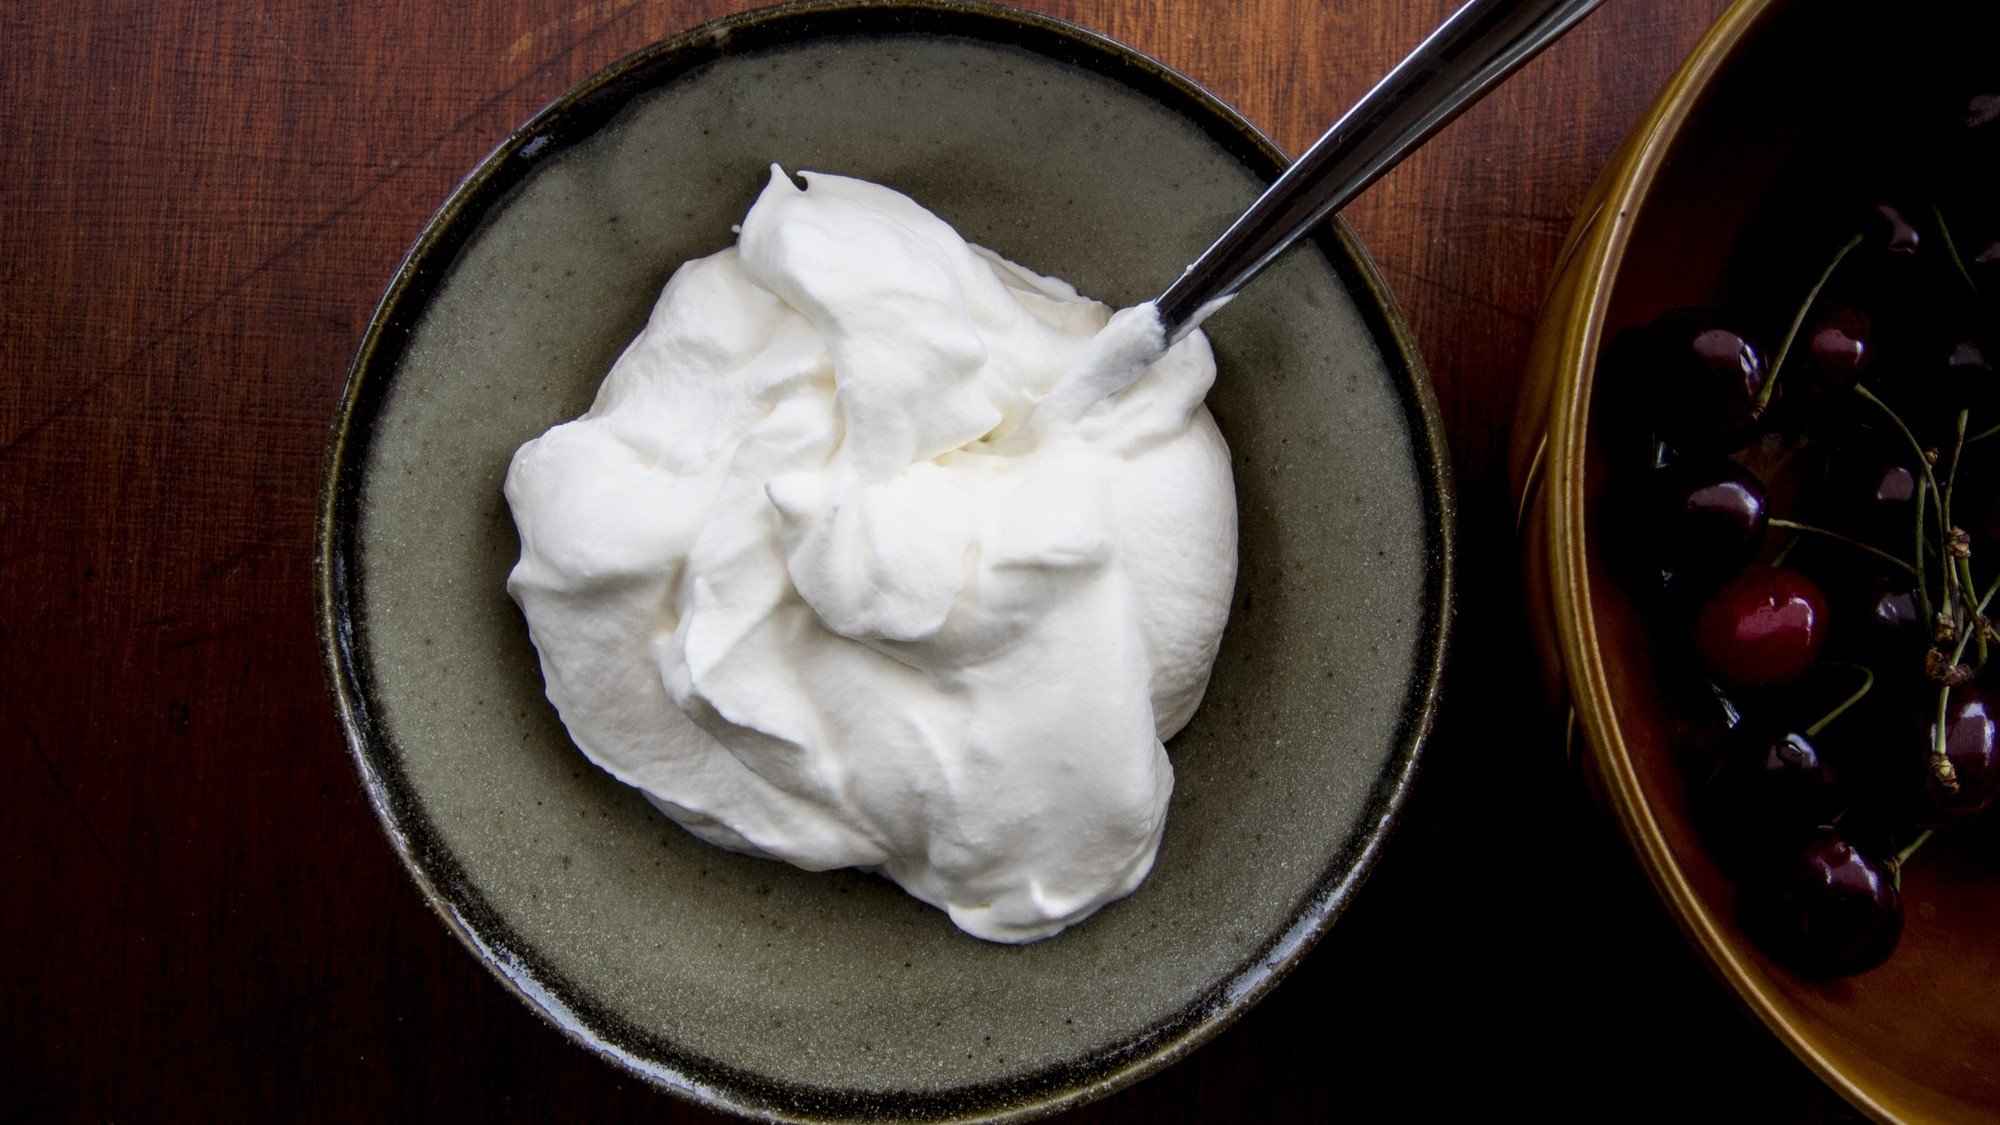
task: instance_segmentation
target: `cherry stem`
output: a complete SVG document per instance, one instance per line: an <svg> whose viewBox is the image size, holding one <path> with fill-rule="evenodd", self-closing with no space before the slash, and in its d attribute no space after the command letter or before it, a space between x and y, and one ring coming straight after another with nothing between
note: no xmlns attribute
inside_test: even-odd
<svg viewBox="0 0 2000 1125"><path fill-rule="evenodd" d="M1948 756L1947 737L1948 710L1951 687L1948 683L1941 686L1931 752L1930 768L1937 779L1949 791L1956 791L1956 771ZM1951 663L1957 664L1957 654L1955 653ZM1963 648L1963 637L1959 648Z"/></svg>
<svg viewBox="0 0 2000 1125"><path fill-rule="evenodd" d="M1907 862L1933 835L1933 830L1927 829L1920 834L1907 846L1897 853L1891 862L1900 890L1900 876L1902 868Z"/></svg>
<svg viewBox="0 0 2000 1125"><path fill-rule="evenodd" d="M1977 663L1983 667L1988 655L1986 632L1982 619L1982 604L1973 602L1970 591L1976 586L1969 559L1961 558L1956 560L1963 600L1970 611L1968 627L1972 629L1977 641L1978 655Z"/></svg>
<svg viewBox="0 0 2000 1125"><path fill-rule="evenodd" d="M1961 409L1958 413L1955 426L1955 440L1952 458L1946 477L1945 487L1941 495L1941 518L1946 527L1950 527L1951 501L1954 493L1956 476L1961 460L1966 439L1965 434L1969 416L1969 409Z"/></svg>
<svg viewBox="0 0 2000 1125"><path fill-rule="evenodd" d="M1983 617L1988 606L1997 593L2000 593L2000 575L1996 575L1995 579L1987 588L1974 608L1975 614Z"/></svg>
<svg viewBox="0 0 2000 1125"><path fill-rule="evenodd" d="M1952 505L1956 477L1962 457L1969 411L1961 408L1956 417L1954 446L1943 489L1939 494L1939 514L1941 545L1940 562L1945 601L1948 612L1955 618L1961 597L1969 604L1971 595L1968 589L1962 592L1959 570L1949 549L1952 529Z"/></svg>
<svg viewBox="0 0 2000 1125"><path fill-rule="evenodd" d="M1806 729L1805 733L1808 739L1816 739L1823 729L1838 718L1867 695L1874 685L1875 679L1872 669L1864 665L1852 664L1830 664L1829 666L1845 667L1860 671L1864 678L1861 687L1831 711Z"/></svg>
<svg viewBox="0 0 2000 1125"><path fill-rule="evenodd" d="M1933 618L1926 577L1923 569L1925 557L1924 531L1926 511L1927 490L1920 486L1916 491L1914 539L1915 545L1917 591L1923 620L1928 627Z"/></svg>
<svg viewBox="0 0 2000 1125"><path fill-rule="evenodd" d="M1802 541L1803 537L1798 535L1794 535L1787 538L1785 542L1771 558L1770 563L1771 567L1781 567L1798 543Z"/></svg>
<svg viewBox="0 0 2000 1125"><path fill-rule="evenodd" d="M1978 618L1983 616L1988 605L1996 594L2000 592L2000 576L1996 576L1974 608L1975 619L1970 629L1960 631L1950 662L1955 665L1961 659L1974 631L1978 631ZM1943 705L1942 700L1939 708L1942 713ZM1940 732L1940 745L1942 741L1942 732ZM1945 692L1950 690L1947 684Z"/></svg>
<svg viewBox="0 0 2000 1125"><path fill-rule="evenodd" d="M1924 448L1900 416L1887 404L1865 386L1856 383L1854 388L1857 394L1881 410L1891 421L1896 428L1906 439L1917 458L1918 465L1927 481L1935 492L1937 486L1929 459L1924 456Z"/></svg>
<svg viewBox="0 0 2000 1125"><path fill-rule="evenodd" d="M1797 533L1811 534L1825 537L1871 555L1914 576L1920 576L1917 568L1889 553L1829 529L1780 518L1772 518L1767 521L1770 526Z"/></svg>
<svg viewBox="0 0 2000 1125"><path fill-rule="evenodd" d="M1946 223L1941 207L1933 202L1931 209L1939 233L1949 256L1959 275L1976 297L1981 295L1979 287L1966 266Z"/></svg>
<svg viewBox="0 0 2000 1125"><path fill-rule="evenodd" d="M1924 531L1925 491L1942 498L1930 458L1926 456L1922 445L1895 410L1866 387L1857 383L1854 388L1857 394L1884 413L1909 444L1916 457L1916 463L1922 472L1923 486L1919 488L1916 509L1915 537L1917 566L1916 571L1920 604L1926 620L1931 619L1931 604L1922 562L1925 556ZM1942 538L1948 527L1940 513L1940 533Z"/></svg>
<svg viewBox="0 0 2000 1125"><path fill-rule="evenodd" d="M1947 721L1951 685L1947 682L1940 687L1937 717L1932 747L1931 767L1938 781L1954 791L1957 785L1956 771L1947 754ZM1974 608L1973 620L1966 629L1961 629L1949 662L1950 666L1956 666L1962 658L1973 632L1983 632L1979 622L1991 600L2000 589L2000 576L1996 576Z"/></svg>
<svg viewBox="0 0 2000 1125"><path fill-rule="evenodd" d="M1753 406L1753 416L1761 417L1773 397L1786 360L1800 330L1823 289L1843 259L1862 242L1862 237L1858 234L1849 239L1835 254L1806 296L1793 318L1776 353L1769 375Z"/></svg>

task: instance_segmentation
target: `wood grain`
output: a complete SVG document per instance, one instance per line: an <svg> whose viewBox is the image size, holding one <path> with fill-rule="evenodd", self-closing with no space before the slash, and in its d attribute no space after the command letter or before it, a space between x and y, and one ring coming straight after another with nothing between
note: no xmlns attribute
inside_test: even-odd
<svg viewBox="0 0 2000 1125"><path fill-rule="evenodd" d="M0 1118L24 1119L538 1117L713 1118L614 1072L547 1029L491 982L431 917L384 845L350 772L319 680L307 583L310 518L325 429L360 332L399 257L459 177L517 123L587 74L644 44L746 4L673 0L473 0L452 6L10 0L0 18L0 425L0 983ZM1525 667L1504 463L1520 363L1553 260L1582 195L1613 147L1723 5L1720 0L1615 2L1363 197L1348 214L1397 291L1430 364L1453 444L1463 509L1464 601L1447 705L1412 810L1385 863L1355 907L1299 972L1241 1023L1168 1073L1071 1116L1081 1122L1179 1122L1496 1112L1513 1103L1547 1116L1685 1116L1726 1105L1730 1116L1844 1119L1848 1111L1744 1017L1686 949L1622 849L1564 772ZM1205 83L1295 153L1448 11L1451 0L1039 0L1029 5L1131 43Z"/></svg>

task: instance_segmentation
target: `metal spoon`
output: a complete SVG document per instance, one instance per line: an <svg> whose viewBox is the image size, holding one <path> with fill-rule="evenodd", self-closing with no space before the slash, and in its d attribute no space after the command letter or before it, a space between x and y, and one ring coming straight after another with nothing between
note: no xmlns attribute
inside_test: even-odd
<svg viewBox="0 0 2000 1125"><path fill-rule="evenodd" d="M1343 206L1477 100L1596 8L1603 0L1470 0L1430 35L1342 117L1154 301L1171 345L1181 339L1235 294L1285 249L1333 211Z"/></svg>

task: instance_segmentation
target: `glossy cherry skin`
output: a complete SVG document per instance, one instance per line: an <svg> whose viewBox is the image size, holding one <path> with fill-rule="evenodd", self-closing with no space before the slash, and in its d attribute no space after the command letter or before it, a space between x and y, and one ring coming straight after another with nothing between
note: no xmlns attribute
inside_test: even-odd
<svg viewBox="0 0 2000 1125"><path fill-rule="evenodd" d="M1932 321L1940 307L1955 300L1964 283L1945 276L1951 268L1942 261L1942 245L1929 228L1929 203L1890 201L1878 203L1860 218L1866 241L1840 266L1835 283L1838 300L1867 310L1873 320L1877 360L1868 372L1869 386L1888 398L1909 375L1906 369L1915 335Z"/></svg>
<svg viewBox="0 0 2000 1125"><path fill-rule="evenodd" d="M1938 723L1933 702L1920 726L1920 735L1905 751L1906 816L1927 827L1940 828L1964 824L1978 818L2000 795L2000 698L1982 684L1970 683L1951 689L1945 717L1946 756L1952 765L1957 789L1949 789L1930 767Z"/></svg>
<svg viewBox="0 0 2000 1125"><path fill-rule="evenodd" d="M1802 329L1787 365L1799 364L1799 371L1786 371L1783 378L1789 382L1796 376L1816 393L1847 388L1860 381L1875 359L1873 320L1864 313L1844 304L1828 304L1816 308Z"/></svg>
<svg viewBox="0 0 2000 1125"><path fill-rule="evenodd" d="M1822 480L1815 492L1816 505L1828 525L1860 533L1870 539L1884 541L1906 552L1914 529L1915 503L1920 483L1918 473L1875 441L1847 442L1827 454Z"/></svg>
<svg viewBox="0 0 2000 1125"><path fill-rule="evenodd" d="M1871 242L1882 252L1897 258L1912 258L1920 252L1924 240L1922 230L1913 219L1911 210L1896 202L1882 202L1874 205L1869 233Z"/></svg>
<svg viewBox="0 0 2000 1125"><path fill-rule="evenodd" d="M1673 747L1676 761L1691 785L1698 784L1717 769L1725 751L1734 741L1732 734L1742 723L1741 713L1725 691L1710 680L1677 662L1673 667L1662 670L1661 691L1668 704L1666 726L1667 742Z"/></svg>
<svg viewBox="0 0 2000 1125"><path fill-rule="evenodd" d="M1718 456L1690 456L1651 473L1646 502L1636 514L1651 563L1659 568L1670 588L1680 588L1726 579L1741 570L1755 556L1767 534L1769 511L1764 487L1754 474L1733 462Z"/></svg>
<svg viewBox="0 0 2000 1125"><path fill-rule="evenodd" d="M1810 669L1824 643L1829 621L1825 596L1811 580L1795 570L1779 567L1759 567L1748 570L1713 595L1701 608L1696 619L1693 637L1695 648L1712 675L1727 684L1745 687L1769 686L1794 681Z"/></svg>
<svg viewBox="0 0 2000 1125"><path fill-rule="evenodd" d="M1970 253L1966 263L1975 281L1983 291L1990 291L1992 286L2000 279L2000 238L1990 239Z"/></svg>
<svg viewBox="0 0 2000 1125"><path fill-rule="evenodd" d="M1892 659L1908 659L1914 667L1929 643L1933 625L1923 618L1916 590L1912 586L1891 582L1878 584L1855 618L1861 649Z"/></svg>
<svg viewBox="0 0 2000 1125"><path fill-rule="evenodd" d="M1723 451L1739 448L1754 434L1759 417L1757 403L1768 374L1762 351L1719 313L1698 309L1678 309L1663 315L1621 347L1620 362L1624 376L1633 381L1640 411L1661 436L1684 449L1706 448Z"/></svg>
<svg viewBox="0 0 2000 1125"><path fill-rule="evenodd" d="M1796 839L1799 833L1834 817L1844 804L1835 770L1807 735L1795 730L1775 731L1758 723L1743 723L1732 731L1713 770L1690 788L1690 810L1725 869L1746 872L1780 854L1783 843Z"/></svg>
<svg viewBox="0 0 2000 1125"><path fill-rule="evenodd" d="M1983 817L1964 831L1964 839L1973 855L1979 858L1991 869L2000 872L2000 813L1992 816Z"/></svg>
<svg viewBox="0 0 2000 1125"><path fill-rule="evenodd" d="M1989 126L2000 126L2000 90L1969 95L1962 107L1959 124L1968 131L1983 129Z"/></svg>
<svg viewBox="0 0 2000 1125"><path fill-rule="evenodd" d="M2000 397L2000 387L1996 387L1994 365L1983 342L1970 334L1960 333L1945 338L1933 344L1928 365L1934 408L1942 412L1989 407Z"/></svg>
<svg viewBox="0 0 2000 1125"><path fill-rule="evenodd" d="M1745 889L1739 906L1748 931L1771 956L1805 976L1821 979L1862 973L1885 962L1899 942L1903 926L1902 900L1887 864L1868 855L1845 838L1836 826L1819 826L1778 865L1768 880Z"/></svg>

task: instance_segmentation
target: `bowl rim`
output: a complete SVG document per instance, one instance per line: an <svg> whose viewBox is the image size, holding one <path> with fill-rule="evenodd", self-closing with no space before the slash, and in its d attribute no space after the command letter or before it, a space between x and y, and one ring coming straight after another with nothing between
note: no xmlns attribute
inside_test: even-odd
<svg viewBox="0 0 2000 1125"><path fill-rule="evenodd" d="M1189 119L1254 174L1272 180L1290 161L1266 136L1204 88L1141 52L1065 21L977 0L798 0L717 19L628 54L565 92L507 135L449 194L401 261L369 320L329 427L315 517L312 577L316 630L326 685L350 757L375 819L430 909L506 990L567 1038L628 1073L696 1104L768 1121L843 1121L894 1116L938 1120L1015 1120L1043 1115L1109 1094L1162 1069L1217 1034L1267 993L1302 959L1365 883L1403 811L1435 716L1450 639L1455 593L1455 498L1440 412L1412 334L1379 271L1345 223L1336 217L1311 239L1340 276L1396 385L1410 435L1424 513L1426 583L1420 636L1394 752L1377 780L1359 829L1329 861L1289 922L1260 950L1163 1021L1127 1038L1031 1072L944 1090L867 1092L777 1082L681 1048L605 1010L547 965L494 914L427 821L420 798L400 775L395 738L374 716L365 626L353 609L360 583L355 514L372 428L420 314L490 207L531 173L537 162L595 133L633 98L723 58L817 37L909 34L964 37L1023 49L1104 75Z"/></svg>
<svg viewBox="0 0 2000 1125"><path fill-rule="evenodd" d="M1653 186L1690 119L1747 38L1783 0L1736 0L1711 28L1651 106L1602 175L1583 214L1563 268L1577 270L1576 289L1588 298L1570 303L1565 318L1543 328L1558 335L1545 444L1537 454L1529 487L1539 488L1549 515L1541 528L1553 611L1550 616L1573 716L1603 797L1671 915L1744 1005L1808 1067L1855 1106L1878 1120L1901 1120L1902 1114L1825 1054L1807 1029L1789 1016L1699 896L1669 846L1618 723L1589 590L1585 486L1589 407L1613 284Z"/></svg>

